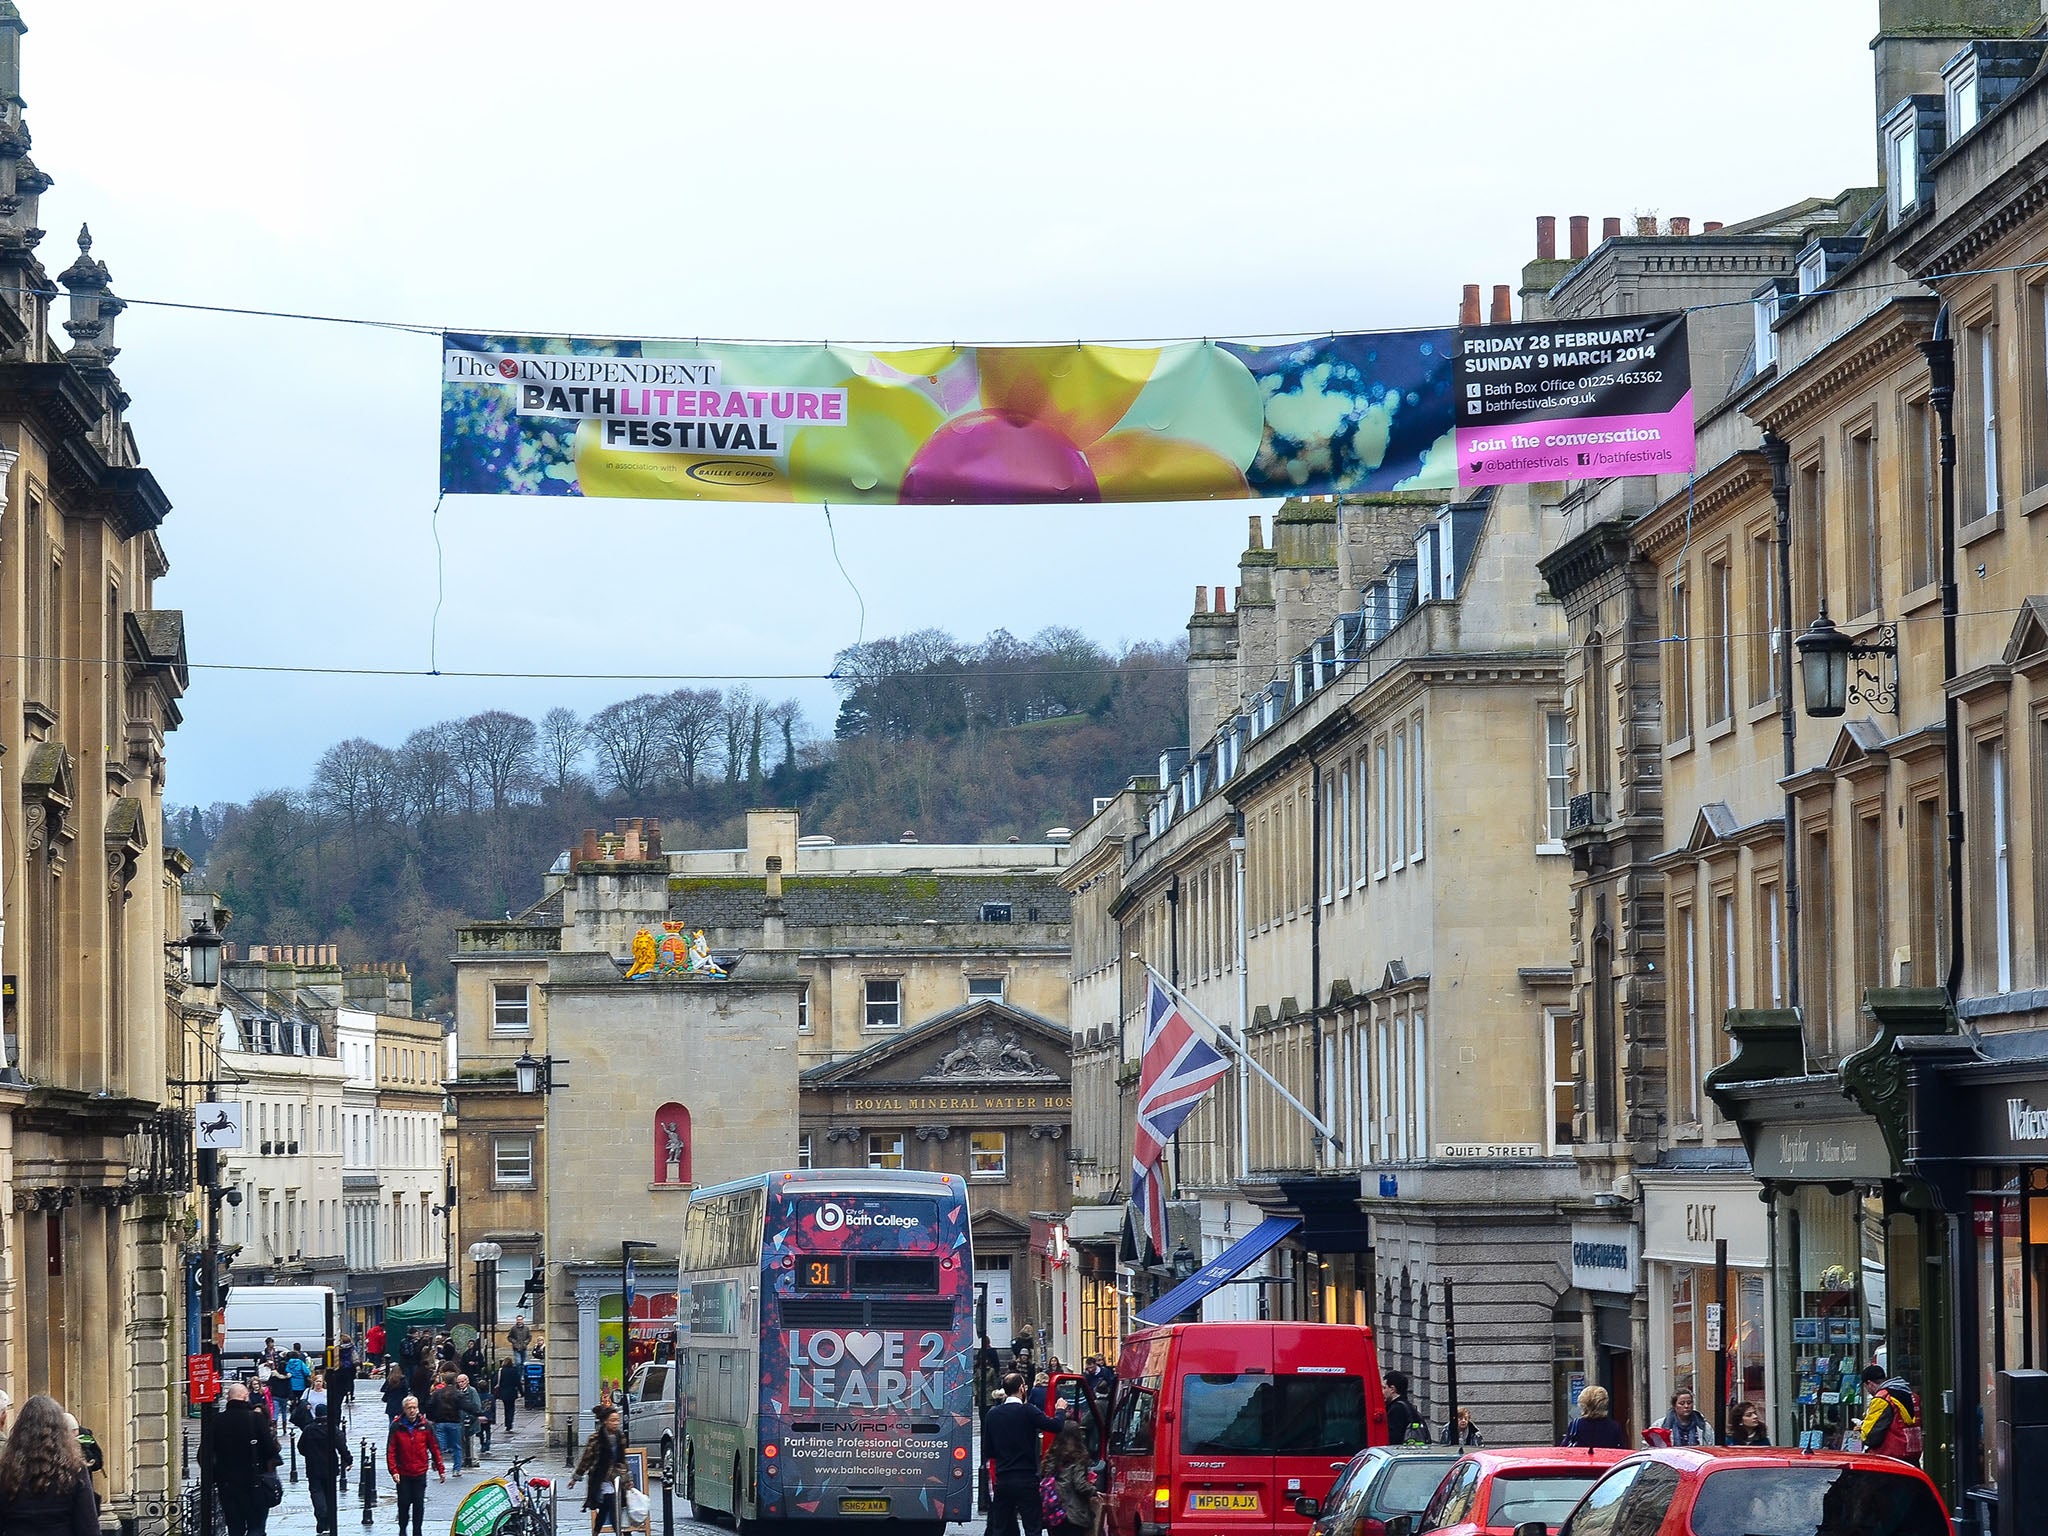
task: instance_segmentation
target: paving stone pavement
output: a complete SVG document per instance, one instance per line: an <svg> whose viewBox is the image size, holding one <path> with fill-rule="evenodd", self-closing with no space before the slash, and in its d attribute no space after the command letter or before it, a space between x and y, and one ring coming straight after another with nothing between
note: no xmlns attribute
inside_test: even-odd
<svg viewBox="0 0 2048 1536"><path fill-rule="evenodd" d="M557 1530L560 1536L583 1536L589 1517L580 1510L581 1490L568 1482L559 1446L548 1446L543 1435L544 1414L520 1412L513 1433L496 1432L490 1454L481 1456L477 1468L451 1475L445 1484L429 1476L425 1503L424 1536L439 1536L450 1530L453 1516L463 1497L482 1480L503 1475L510 1462L519 1455L536 1457L528 1472L557 1480ZM347 1409L350 1448L357 1461L338 1500L338 1536L362 1532L396 1536L395 1490L383 1463L384 1425L381 1396L367 1383L359 1383ZM289 1481L289 1457L283 1503L269 1513L265 1536L318 1536L302 1470L298 1482ZM688 1503L676 1499L673 1536L730 1536L730 1529L692 1518ZM375 1504L366 1523L359 1479L365 1439L376 1466ZM653 1487L653 1536L665 1536L661 1488ZM947 1536L984 1536L983 1520L949 1526Z"/></svg>

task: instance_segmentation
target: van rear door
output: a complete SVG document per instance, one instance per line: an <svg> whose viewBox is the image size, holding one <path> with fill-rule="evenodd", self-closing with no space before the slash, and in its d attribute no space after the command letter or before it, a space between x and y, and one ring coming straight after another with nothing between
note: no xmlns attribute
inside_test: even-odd
<svg viewBox="0 0 2048 1536"><path fill-rule="evenodd" d="M1276 1482L1272 1432L1282 1386L1274 1374L1270 1327L1186 1327L1176 1337L1174 1411L1161 1426L1162 1437L1171 1441L1174 1472L1171 1503L1173 1524L1193 1523L1199 1531L1227 1533L1271 1530L1284 1497Z"/></svg>
<svg viewBox="0 0 2048 1536"><path fill-rule="evenodd" d="M1352 1456L1370 1444L1384 1442L1386 1432L1376 1357L1365 1330L1326 1325L1274 1329L1274 1371L1283 1388L1273 1429L1275 1469L1284 1515L1298 1497L1325 1498Z"/></svg>

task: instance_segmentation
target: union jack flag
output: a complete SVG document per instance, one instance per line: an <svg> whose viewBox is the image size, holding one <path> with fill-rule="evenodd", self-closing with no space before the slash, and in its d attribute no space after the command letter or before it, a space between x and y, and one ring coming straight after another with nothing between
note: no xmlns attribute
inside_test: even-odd
<svg viewBox="0 0 2048 1536"><path fill-rule="evenodd" d="M1208 1041L1173 1000L1157 976L1148 970L1146 1020L1141 1057L1132 1176L1132 1198L1154 1250L1163 1257L1168 1253L1163 1157L1168 1141L1199 1101L1228 1071L1228 1061Z"/></svg>

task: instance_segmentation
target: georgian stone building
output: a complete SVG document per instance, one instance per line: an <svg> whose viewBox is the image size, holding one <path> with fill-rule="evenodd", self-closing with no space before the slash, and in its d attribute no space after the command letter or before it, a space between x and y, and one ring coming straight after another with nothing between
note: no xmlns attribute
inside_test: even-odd
<svg viewBox="0 0 2048 1536"><path fill-rule="evenodd" d="M0 2L0 588L0 914L4 912L5 1058L0 1084L0 1381L17 1401L38 1390L55 1394L98 1434L106 1456L107 1516L161 1519L178 1477L173 1435L182 1414L177 1194L190 1184L189 1125L168 1098L169 1063L183 1061L181 980L164 947L181 933L177 880L185 863L162 838L165 735L176 727L187 675L180 614L155 608L151 589L168 567L157 533L169 508L123 417L128 399L114 370L117 299L84 231L76 258L55 278L39 257L38 199L52 181L32 160L21 91L21 14ZM69 294L68 347L49 296L61 286Z"/></svg>
<svg viewBox="0 0 2048 1536"><path fill-rule="evenodd" d="M1288 501L1240 558L1236 601L1203 590L1190 623L1190 745L1163 751L1156 782L1133 781L1079 830L1065 878L1075 893L1076 1159L1082 1186L1068 1217L1074 1349L1106 1341L1105 1259L1119 1241L1090 1202L1126 1195L1144 973L1135 953L1168 977L1330 1127L1324 1136L1259 1078L1236 1069L1182 1126L1166 1170L1204 1262L1275 1217L1289 1226L1284 1239L1201 1305L1206 1317L1286 1316L1373 1324L1384 1363L1412 1371L1425 1412L1442 1417L1448 1385L1440 1319L1446 1281L1460 1298L1460 1396L1496 1439L1547 1440L1556 1429L1556 1305L1569 1287L1570 1149L1557 1141L1552 1092L1567 1005L1566 874L1552 747L1562 709L1563 616L1537 598L1538 504L1513 489L1455 504L1441 494ZM1124 1236L1117 1311L1143 1308L1169 1280Z"/></svg>

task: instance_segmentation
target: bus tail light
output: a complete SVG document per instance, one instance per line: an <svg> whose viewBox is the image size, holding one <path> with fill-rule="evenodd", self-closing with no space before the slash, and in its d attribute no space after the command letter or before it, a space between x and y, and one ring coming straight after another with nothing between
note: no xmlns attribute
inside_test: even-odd
<svg viewBox="0 0 2048 1536"><path fill-rule="evenodd" d="M968 1449L964 1446L956 1446L953 1451L953 1458L957 1461L963 1461L967 1459L968 1455Z"/></svg>
<svg viewBox="0 0 2048 1536"><path fill-rule="evenodd" d="M778 1454L777 1444L770 1442L763 1447L762 1454L769 1461L774 1461Z"/></svg>

